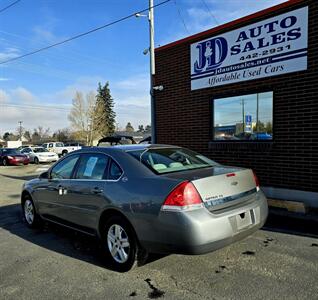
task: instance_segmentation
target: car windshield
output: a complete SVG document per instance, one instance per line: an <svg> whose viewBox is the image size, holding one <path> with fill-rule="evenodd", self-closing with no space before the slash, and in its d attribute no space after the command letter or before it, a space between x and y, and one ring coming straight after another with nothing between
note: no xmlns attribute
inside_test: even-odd
<svg viewBox="0 0 318 300"><path fill-rule="evenodd" d="M49 152L48 150L42 147L40 148L34 148L33 151L34 153Z"/></svg>
<svg viewBox="0 0 318 300"><path fill-rule="evenodd" d="M2 150L4 155L19 155L22 153L16 149L12 149L6 148L8 149L4 149Z"/></svg>
<svg viewBox="0 0 318 300"><path fill-rule="evenodd" d="M130 151L126 151L128 153L148 167L153 171L160 174L167 173L177 172L196 169L211 167L218 165L217 163L204 156L197 153L184 148L152 148L154 149L149 149Z"/></svg>

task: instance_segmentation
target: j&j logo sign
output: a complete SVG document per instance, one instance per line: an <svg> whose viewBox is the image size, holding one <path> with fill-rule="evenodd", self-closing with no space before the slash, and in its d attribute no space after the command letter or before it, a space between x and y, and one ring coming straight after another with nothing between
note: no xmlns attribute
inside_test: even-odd
<svg viewBox="0 0 318 300"><path fill-rule="evenodd" d="M220 66L226 57L228 51L228 47L227 40L222 37L217 38L213 38L201 43L198 43L197 48L199 51L198 59L194 65L194 73L200 73L203 71L207 71L212 70Z"/></svg>
<svg viewBox="0 0 318 300"><path fill-rule="evenodd" d="M191 90L222 85L242 81L255 79L283 74L307 69L308 6L285 14L226 33L221 36L212 37L191 45Z"/></svg>

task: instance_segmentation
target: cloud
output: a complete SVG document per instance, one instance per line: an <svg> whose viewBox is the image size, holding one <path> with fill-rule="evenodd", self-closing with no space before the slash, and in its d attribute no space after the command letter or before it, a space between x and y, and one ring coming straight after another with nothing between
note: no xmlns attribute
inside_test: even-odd
<svg viewBox="0 0 318 300"><path fill-rule="evenodd" d="M131 122L134 128L138 128L138 125L146 125L150 124L150 96L149 92L150 88L150 79L148 74L141 73L143 74L136 74L114 83L110 85L112 95L115 101L116 123L117 121L122 128L126 127L127 122Z"/></svg>
<svg viewBox="0 0 318 300"><path fill-rule="evenodd" d="M235 16L236 19L244 16L245 15L253 13L278 4L283 2L287 2L287 0L269 0L265 1L245 0L228 0L225 2L214 0L206 0L212 14L214 14L217 19L222 20L222 19L226 20L233 17L236 12L241 12L241 14ZM219 15L218 12L221 11L226 12L225 15Z"/></svg>
<svg viewBox="0 0 318 300"><path fill-rule="evenodd" d="M8 47L10 48L6 48L0 52L0 62L8 60L16 57L20 55L20 50L18 48Z"/></svg>
<svg viewBox="0 0 318 300"><path fill-rule="evenodd" d="M65 39L65 36L59 35L55 33L58 26L62 25L60 19L56 18L52 10L47 7L42 11L42 17L43 15L45 21L42 23L38 25L32 27L33 36L31 40L34 43L44 44L48 44L55 43L63 39Z"/></svg>
<svg viewBox="0 0 318 300"><path fill-rule="evenodd" d="M81 77L69 85L62 89L50 94L35 94L24 87L19 86L13 89L5 90L0 90L0 131L14 131L17 126L17 121L22 120L24 127L31 130L40 125L44 127L48 127L53 131L60 128L64 128L70 125L67 117L75 92L79 91L86 93L97 90L98 81L103 84L107 81L99 76L93 76L89 77ZM115 102L116 121L122 129L129 121L136 128L141 124L145 125L150 124L150 107L149 84L149 78L148 74L137 74L118 81L110 81L110 90Z"/></svg>
<svg viewBox="0 0 318 300"><path fill-rule="evenodd" d="M138 129L138 125L146 125L150 124L150 106L143 106L128 104L129 105L116 104L115 106L115 110L117 115L116 118L116 122L120 124L118 125L122 128L125 128L126 124L130 121L134 128L134 129Z"/></svg>
<svg viewBox="0 0 318 300"><path fill-rule="evenodd" d="M8 102L10 98L9 94L5 91L0 89L0 104L3 103L4 103Z"/></svg>
<svg viewBox="0 0 318 300"><path fill-rule="evenodd" d="M269 0L265 1L245 0L229 0L225 1L215 0L206 0L207 8L202 1L193 0L189 0L183 16L187 27L190 32L190 34L183 29L176 30L177 26L172 29L163 39L159 41L160 46L166 44L209 29L213 28L217 26L237 19L253 13L286 1L287 0Z"/></svg>
<svg viewBox="0 0 318 300"><path fill-rule="evenodd" d="M114 98L118 104L125 105L149 106L150 97L149 95L150 83L149 74L136 74L122 80L114 83L110 85L111 90Z"/></svg>
<svg viewBox="0 0 318 300"><path fill-rule="evenodd" d="M49 108L19 107L13 105L11 106L4 106L0 104L0 110L1 114L0 125L2 135L6 131L15 132L18 125L18 121L23 121L23 127L28 130L32 130L38 126L42 126L46 128L50 128L52 132L59 128L66 127L64 120L67 120L67 116L68 112L60 110L54 110ZM2 112L5 110L5 113Z"/></svg>
<svg viewBox="0 0 318 300"><path fill-rule="evenodd" d="M116 113L116 122L119 123L120 127L124 127L130 121L134 127L141 124L145 125L150 123L150 115L149 76L148 74L135 74L123 79L119 81L110 80L109 83L110 91L115 103L114 109ZM98 82L105 83L107 80L99 76L94 76L90 77L80 77L75 82L52 95L47 95L45 98L46 102L50 102L52 104L60 103L61 104L70 105L76 91L80 91L86 93L92 91L96 92L98 86Z"/></svg>
<svg viewBox="0 0 318 300"><path fill-rule="evenodd" d="M187 11L191 21L191 27L195 31L200 31L217 26L216 19L219 24L223 24L245 16L264 9L278 4L287 1L285 0L277 0L263 1L247 0L239 1L235 0L219 1L213 0L209 0L207 3L209 10L203 7L193 7L188 9Z"/></svg>
<svg viewBox="0 0 318 300"><path fill-rule="evenodd" d="M27 129L31 130L40 125L46 128L48 127L52 129L52 131L59 128L65 127L65 123L67 119L68 110L64 109L61 107L54 108L50 107L45 107L38 97L28 90L22 87L18 87L9 91L0 90L0 125L1 133L6 131L15 132L19 120L23 121L23 126Z"/></svg>
<svg viewBox="0 0 318 300"><path fill-rule="evenodd" d="M13 89L11 92L11 96L13 100L14 98L14 102L25 103L34 103L38 102L38 100L36 96L26 89L22 87L17 87L19 88Z"/></svg>
<svg viewBox="0 0 318 300"><path fill-rule="evenodd" d="M0 77L0 81L8 81L12 79L8 78Z"/></svg>
<svg viewBox="0 0 318 300"><path fill-rule="evenodd" d="M50 43L55 43L63 39L63 38L58 36L53 33L53 30L40 26L35 26L32 31L33 31L34 34L33 41L38 41Z"/></svg>
<svg viewBox="0 0 318 300"><path fill-rule="evenodd" d="M149 86L149 80L150 82L149 75L147 74L140 74L136 75L133 75L130 77L123 80L119 81L115 83L115 87L131 91L135 92L144 91L145 87Z"/></svg>

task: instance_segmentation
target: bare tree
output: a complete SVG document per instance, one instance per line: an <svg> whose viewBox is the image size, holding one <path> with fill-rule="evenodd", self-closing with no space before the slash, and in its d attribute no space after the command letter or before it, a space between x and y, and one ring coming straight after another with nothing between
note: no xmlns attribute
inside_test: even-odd
<svg viewBox="0 0 318 300"><path fill-rule="evenodd" d="M93 141L96 136L96 133L94 123L94 119L95 109L94 111L95 103L95 96L94 92L90 92L84 97L83 93L77 91L73 100L72 101L73 106L69 115L68 118L71 123L71 125L76 134L77 138L81 140L85 140L87 145L92 145Z"/></svg>
<svg viewBox="0 0 318 300"><path fill-rule="evenodd" d="M52 136L54 140L56 140L60 142L64 142L64 143L70 140L71 138L71 133L69 129L70 128L66 128L62 129L58 129L58 130L54 132L53 136Z"/></svg>
<svg viewBox="0 0 318 300"><path fill-rule="evenodd" d="M50 136L50 128L46 128L46 129L41 126L39 126L33 130L33 133L31 137L32 139L32 143L34 143L36 144L45 142Z"/></svg>

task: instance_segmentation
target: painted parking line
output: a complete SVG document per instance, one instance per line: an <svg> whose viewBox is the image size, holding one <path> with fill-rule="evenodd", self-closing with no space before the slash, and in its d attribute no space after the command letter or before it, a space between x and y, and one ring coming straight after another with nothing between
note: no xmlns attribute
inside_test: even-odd
<svg viewBox="0 0 318 300"><path fill-rule="evenodd" d="M49 169L50 165L45 165L41 166L41 167L36 169L35 172L47 171Z"/></svg>

